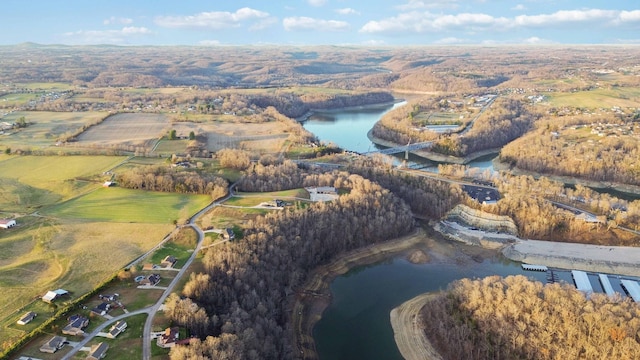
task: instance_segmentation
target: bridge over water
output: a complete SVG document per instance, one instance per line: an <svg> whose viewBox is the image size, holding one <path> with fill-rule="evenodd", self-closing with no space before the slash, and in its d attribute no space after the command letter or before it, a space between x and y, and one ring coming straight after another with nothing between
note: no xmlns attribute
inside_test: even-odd
<svg viewBox="0 0 640 360"><path fill-rule="evenodd" d="M432 147L434 143L433 141L425 141L427 142L422 142L395 147L380 150L370 151L363 154L364 155L370 155L378 153L388 155L405 152L410 151L408 152L424 149L428 149Z"/></svg>

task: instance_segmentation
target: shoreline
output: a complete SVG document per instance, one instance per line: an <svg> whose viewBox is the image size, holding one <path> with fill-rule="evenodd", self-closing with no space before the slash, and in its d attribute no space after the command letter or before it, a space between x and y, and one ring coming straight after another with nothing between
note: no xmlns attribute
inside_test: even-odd
<svg viewBox="0 0 640 360"><path fill-rule="evenodd" d="M330 283L337 277L344 274L354 267L370 264L390 256L404 252L424 241L429 236L423 229L419 228L410 234L400 238L372 245L346 253L328 264L315 268L296 296L292 306L291 318L293 337L294 354L298 355L303 359L319 359L316 349L313 334L313 327L321 318L323 312L331 303Z"/></svg>
<svg viewBox="0 0 640 360"><path fill-rule="evenodd" d="M422 322L420 319L420 312L436 295L436 293L424 293L405 302L393 309L390 313L390 319L393 330L395 342L403 358L407 360L442 360L441 356L433 347L422 329Z"/></svg>

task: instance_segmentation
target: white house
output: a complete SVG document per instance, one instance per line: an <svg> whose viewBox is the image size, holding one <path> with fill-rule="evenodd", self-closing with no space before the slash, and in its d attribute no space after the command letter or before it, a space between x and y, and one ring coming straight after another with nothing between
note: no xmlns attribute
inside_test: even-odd
<svg viewBox="0 0 640 360"><path fill-rule="evenodd" d="M13 219L0 219L0 228L8 229L17 225L16 221Z"/></svg>

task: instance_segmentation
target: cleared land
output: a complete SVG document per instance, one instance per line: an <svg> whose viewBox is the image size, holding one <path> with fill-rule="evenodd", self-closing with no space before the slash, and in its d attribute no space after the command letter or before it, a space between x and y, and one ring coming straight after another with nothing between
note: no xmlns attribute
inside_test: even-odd
<svg viewBox="0 0 640 360"><path fill-rule="evenodd" d="M89 145L93 144L103 146L118 145L151 146L157 139L165 134L169 128L169 120L164 114L138 114L124 113L111 116L98 125L92 127L77 137L79 145Z"/></svg>
<svg viewBox="0 0 640 360"><path fill-rule="evenodd" d="M73 134L84 126L96 122L108 115L104 112L46 112L25 111L21 112L15 112L3 117L1 121L14 122L19 118L24 116L25 120L31 124L26 128L10 130L11 135L6 135L2 137L2 144L13 149L33 149L49 147L55 147L58 138L64 135ZM59 148L62 152L65 148Z"/></svg>
<svg viewBox="0 0 640 360"><path fill-rule="evenodd" d="M278 122L267 122L265 123L257 123L243 124L240 126L236 123L219 123L202 125L203 130L207 135L207 147L209 151L216 151L225 148L245 148L249 150L271 152L278 152L283 146L289 134L284 133L286 126Z"/></svg>
<svg viewBox="0 0 640 360"><path fill-rule="evenodd" d="M1 156L0 160L0 204L4 211L19 212L29 212L44 206L76 196L99 186L100 174L123 161L125 157L87 156Z"/></svg>
<svg viewBox="0 0 640 360"><path fill-rule="evenodd" d="M616 106L621 107L636 107L640 101L640 88L619 87L613 87L609 89L602 88L589 91L585 91L564 93L549 93L550 98L549 102L552 106L561 107L565 106L570 107L601 108L608 108Z"/></svg>
<svg viewBox="0 0 640 360"><path fill-rule="evenodd" d="M5 334L5 341L21 336L32 327L15 327L15 321L23 312L34 311L39 314L34 326L48 317L53 309L38 299L47 291L61 287L72 292L71 298L77 297L89 291L99 283L105 280L129 262L152 247L174 227L170 225L144 224L54 221L36 217L18 218L21 227L18 231L4 233L0 241L0 286L2 290L0 297L0 332Z"/></svg>
<svg viewBox="0 0 640 360"><path fill-rule="evenodd" d="M61 218L82 219L96 221L118 222L127 223L131 222L140 223L170 224L181 216L188 217L204 207L212 201L209 195L193 195L144 191L116 188L101 188L83 196L52 207L44 211L44 214Z"/></svg>

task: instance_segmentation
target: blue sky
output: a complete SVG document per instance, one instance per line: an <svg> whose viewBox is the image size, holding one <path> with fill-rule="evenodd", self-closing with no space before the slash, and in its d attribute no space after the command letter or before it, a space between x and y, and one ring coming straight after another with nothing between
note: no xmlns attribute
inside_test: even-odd
<svg viewBox="0 0 640 360"><path fill-rule="evenodd" d="M275 0L200 1L188 0L68 0L1 0L0 8L0 45L32 42L47 44L187 45L236 45L259 44L312 45L417 45L450 44L598 44L640 43L640 2L636 0L435 0Z"/></svg>

